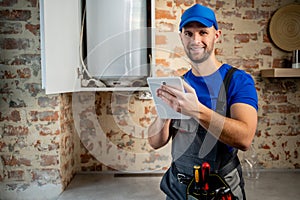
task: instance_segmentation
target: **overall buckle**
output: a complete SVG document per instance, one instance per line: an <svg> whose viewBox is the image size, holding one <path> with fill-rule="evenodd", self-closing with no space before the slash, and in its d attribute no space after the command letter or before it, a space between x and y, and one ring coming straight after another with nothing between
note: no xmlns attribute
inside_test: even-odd
<svg viewBox="0 0 300 200"><path fill-rule="evenodd" d="M177 179L180 183L185 184L186 184L186 185L190 183L191 179L192 178L185 175L186 174L178 173L177 175Z"/></svg>

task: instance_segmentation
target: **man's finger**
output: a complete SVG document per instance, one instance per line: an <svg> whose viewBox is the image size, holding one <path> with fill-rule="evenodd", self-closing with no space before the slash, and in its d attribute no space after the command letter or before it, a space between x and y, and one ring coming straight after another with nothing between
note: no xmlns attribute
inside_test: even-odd
<svg viewBox="0 0 300 200"><path fill-rule="evenodd" d="M194 87L193 89L188 83L183 80L183 84L184 88L186 91L186 92L191 93L195 93Z"/></svg>

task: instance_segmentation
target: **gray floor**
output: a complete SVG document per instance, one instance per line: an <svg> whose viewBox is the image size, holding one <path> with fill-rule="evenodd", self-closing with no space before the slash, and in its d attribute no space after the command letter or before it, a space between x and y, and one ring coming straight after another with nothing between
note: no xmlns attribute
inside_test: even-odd
<svg viewBox="0 0 300 200"><path fill-rule="evenodd" d="M59 200L101 200L99 199L112 200L126 199L135 200L155 200L166 199L159 188L159 183L162 176L133 176L115 177L111 174L79 174L74 177L71 183L58 199ZM300 199L300 171L262 171L258 180L245 179L246 185L247 199L250 200L292 200Z"/></svg>

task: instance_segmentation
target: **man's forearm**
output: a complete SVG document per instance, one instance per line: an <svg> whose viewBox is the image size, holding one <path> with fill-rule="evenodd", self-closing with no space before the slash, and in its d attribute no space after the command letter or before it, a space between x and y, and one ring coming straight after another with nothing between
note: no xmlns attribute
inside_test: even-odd
<svg viewBox="0 0 300 200"><path fill-rule="evenodd" d="M155 120L150 126L148 130L148 140L150 145L155 149L157 149L163 146L168 143L169 137L169 128L170 120L166 120L158 118L155 119Z"/></svg>
<svg viewBox="0 0 300 200"><path fill-rule="evenodd" d="M255 133L257 122L257 114L256 110L252 107L248 105L242 104L235 104L231 110L231 117L233 118L228 118L221 115L207 108L202 105L200 114L198 114L198 119L200 124L217 138L224 143L242 150L247 150L251 144L253 138ZM243 114L247 112L247 115Z"/></svg>

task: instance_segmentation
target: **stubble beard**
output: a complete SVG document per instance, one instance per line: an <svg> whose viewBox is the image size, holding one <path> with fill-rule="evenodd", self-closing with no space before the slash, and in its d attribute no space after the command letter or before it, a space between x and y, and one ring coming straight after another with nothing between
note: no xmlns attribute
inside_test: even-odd
<svg viewBox="0 0 300 200"><path fill-rule="evenodd" d="M190 60L194 63L198 64L202 63L207 60L210 56L213 50L212 49L210 50L204 49L204 53L203 51L202 56L199 57L199 54L198 54L194 56L190 51L191 50L187 50L186 48L186 53ZM198 57L200 58L197 58Z"/></svg>

